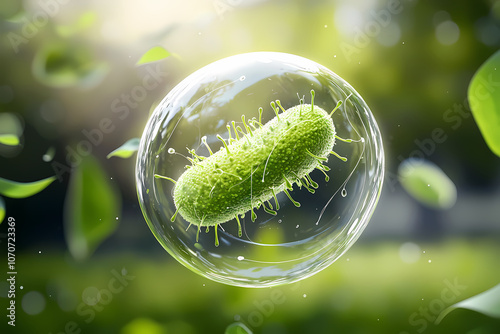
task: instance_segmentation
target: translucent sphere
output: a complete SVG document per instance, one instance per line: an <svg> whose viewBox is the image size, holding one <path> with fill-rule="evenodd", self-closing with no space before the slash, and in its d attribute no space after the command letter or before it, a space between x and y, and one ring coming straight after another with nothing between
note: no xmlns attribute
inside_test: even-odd
<svg viewBox="0 0 500 334"><path fill-rule="evenodd" d="M136 169L136 178L139 201L148 225L159 242L172 256L189 269L212 280L231 285L247 287L265 287L294 282L317 273L335 261L356 241L369 221L380 195L384 170L384 158L381 137L377 124L370 110L359 94L344 80L328 69L308 59L284 53L260 52L237 55L217 61L197 71L178 84L156 108L145 128L139 148ZM264 124L277 116L269 103L279 99L284 110L302 103L311 104L311 89L315 92L314 104L331 113L341 100L341 106L331 115L338 137L353 140L347 142L337 139L332 150L348 160L343 161L331 153L324 165L329 167L327 183L322 170L315 169L308 175L319 185L313 193L295 183L289 194L301 207L295 206L284 192L276 194L279 209L274 216L262 207L254 210L257 217L253 222L249 211L240 220L243 233L240 238L236 219L208 228L191 225L179 214L171 221L177 209L173 197L175 182L191 165L190 160L210 156L207 146L214 152L225 148L218 135L227 141L229 137L227 125L245 128L242 118L259 120L259 107L263 108L260 123ZM275 200L271 199L272 205L276 210Z"/></svg>

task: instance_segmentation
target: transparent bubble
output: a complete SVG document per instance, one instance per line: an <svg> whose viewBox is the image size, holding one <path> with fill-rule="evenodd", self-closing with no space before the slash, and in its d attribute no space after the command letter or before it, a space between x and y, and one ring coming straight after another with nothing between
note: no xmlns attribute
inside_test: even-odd
<svg viewBox="0 0 500 334"><path fill-rule="evenodd" d="M215 281L232 285L248 287L265 287L294 282L313 275L338 259L359 237L369 220L378 200L383 180L384 160L381 136L374 117L361 97L348 83L326 68L305 58L281 53L260 52L238 55L217 61L192 74L175 87L164 99L153 113L144 131L138 154L136 177L139 201L148 225L157 239L170 254L189 269ZM197 241L198 226L191 226L180 214L171 222L176 209L173 198L174 182L164 178L155 178L155 174L177 180L190 164L187 158L194 158L190 151L201 157L210 155L208 147L214 152L225 149L218 135L227 141L229 134L226 126L232 122L245 129L241 116L245 114L246 120L259 119L259 107L263 108L262 123L266 123L276 116L269 102L279 100L285 109L304 103L311 103L311 90L315 91L315 104L330 113L340 100L345 102L332 115L338 137L354 140L350 142L337 141L332 149L348 160L343 162L332 154L324 164L329 167L327 183L321 170L313 170L309 176L319 185L314 194L294 183L290 196L302 205L296 208L283 191L276 195L280 207L276 215L265 212L262 207L254 210L257 216L253 223L249 211L241 218L242 236L238 237L238 226L236 219L220 224L217 230L218 247L214 227L202 228Z"/></svg>

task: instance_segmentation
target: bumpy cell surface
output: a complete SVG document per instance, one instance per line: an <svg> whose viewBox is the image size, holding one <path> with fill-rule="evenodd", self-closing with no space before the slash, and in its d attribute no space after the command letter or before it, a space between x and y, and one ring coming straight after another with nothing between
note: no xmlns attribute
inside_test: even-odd
<svg viewBox="0 0 500 334"><path fill-rule="evenodd" d="M156 108L144 130L138 154L136 176L139 201L146 220L155 237L170 254L189 269L215 281L236 286L263 287L294 282L314 274L338 259L359 237L372 215L382 188L384 164L382 141L375 119L363 99L348 83L326 68L305 58L282 53L261 52L237 55L217 61L197 71L178 84ZM321 115L322 122L315 123L307 119L308 113ZM329 124L329 116L333 123L321 131L321 124Z"/></svg>

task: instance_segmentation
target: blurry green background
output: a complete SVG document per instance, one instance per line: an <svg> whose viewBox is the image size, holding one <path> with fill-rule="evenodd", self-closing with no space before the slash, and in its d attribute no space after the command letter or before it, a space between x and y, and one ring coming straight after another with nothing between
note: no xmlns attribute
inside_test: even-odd
<svg viewBox="0 0 500 334"><path fill-rule="evenodd" d="M16 327L7 326L7 280L0 281L1 333L223 333L228 325L238 320L256 333L499 333L500 321L466 309L452 312L438 326L433 322L444 307L490 288L500 282L500 160L488 149L467 107L467 86L478 67L500 47L500 1L395 1L369 0L305 1L226 0L142 1L2 0L0 12L0 135L13 128L20 139L19 146L0 145L0 178L27 182L57 175L57 179L42 192L24 199L4 198L7 216L16 219ZM281 51L306 57L326 66L348 81L364 98L379 122L386 152L386 180L378 208L361 238L341 259L319 274L293 285L263 289L245 289L216 284L185 269L164 251L148 228L138 206L134 181L134 159L106 158L107 154L129 139L140 136L152 108L181 80L200 67L226 56L253 51ZM398 164L410 157L423 157L439 166L457 187L457 203L447 210L438 210L424 206L404 192L397 179ZM135 66L143 54L158 45L172 53L168 58L149 64ZM93 214L108 218L102 225L86 231L85 219ZM1 254L7 254L7 217L0 227ZM92 186L78 185L76 174L84 180L99 176ZM434 141L432 132L440 128L447 139ZM7 273L7 255L2 257L2 278ZM79 160L78 149L95 157ZM154 77L157 84L143 84L146 76ZM90 146L82 146L99 129Z"/></svg>

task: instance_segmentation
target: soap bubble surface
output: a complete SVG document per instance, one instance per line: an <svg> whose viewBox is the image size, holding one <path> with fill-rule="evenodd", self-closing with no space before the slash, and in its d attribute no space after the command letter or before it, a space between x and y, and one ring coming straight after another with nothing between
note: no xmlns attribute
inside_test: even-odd
<svg viewBox="0 0 500 334"><path fill-rule="evenodd" d="M159 242L174 258L193 271L215 281L231 285L247 287L265 287L291 283L310 276L325 268L336 260L356 241L369 221L379 197L383 181L384 157L380 132L371 111L358 93L345 81L330 70L310 60L294 55L270 52L258 52L233 56L210 64L189 76L175 87L155 109L145 128L139 148L136 169L136 178L139 201L148 225ZM155 178L156 174L177 180L191 163L186 159L192 157L188 150L194 150L198 156L209 156L205 140L213 152L224 148L217 135L227 139L229 135L226 126L234 121L244 129L240 116L259 119L259 107L263 107L262 124L276 116L269 102L279 100L285 109L298 105L301 99L311 104L311 90L315 91L314 103L330 113L341 99L344 103L332 116L338 137L354 140L350 143L337 140L333 150L348 159L345 163L331 154L325 163L330 169L328 183L320 170L314 170L309 176L320 185L314 194L295 184L290 195L302 205L296 208L283 192L276 195L280 206L276 216L267 213L261 208L255 211L258 217L253 223L249 212L241 220L243 235L239 237L236 219L219 225L217 232L220 245L216 247L214 227L202 228L196 241L198 226L192 226L179 215L171 222L176 209L172 195L175 184L167 179Z"/></svg>

